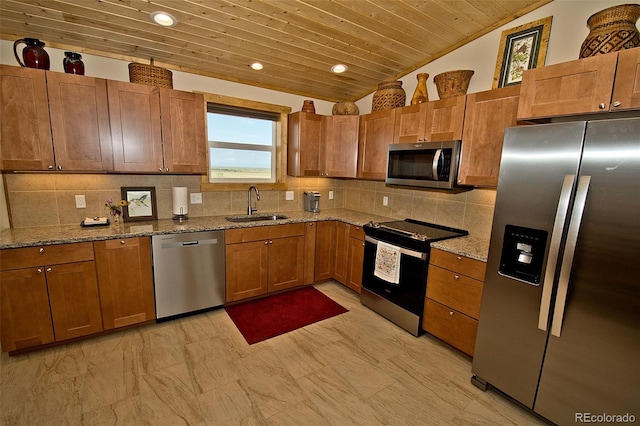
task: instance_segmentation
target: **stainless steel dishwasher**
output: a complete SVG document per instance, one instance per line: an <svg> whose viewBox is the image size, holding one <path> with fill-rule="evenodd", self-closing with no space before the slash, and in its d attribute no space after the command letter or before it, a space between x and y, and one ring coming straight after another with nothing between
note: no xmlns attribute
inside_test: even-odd
<svg viewBox="0 0 640 426"><path fill-rule="evenodd" d="M200 232L158 235L152 236L152 245L156 309L157 319L164 319L221 306L225 303L225 250L224 231L206 231Z"/></svg>

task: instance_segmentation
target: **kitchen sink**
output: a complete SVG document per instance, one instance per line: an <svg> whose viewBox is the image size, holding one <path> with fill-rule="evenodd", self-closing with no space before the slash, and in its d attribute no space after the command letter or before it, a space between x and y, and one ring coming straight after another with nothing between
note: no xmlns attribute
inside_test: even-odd
<svg viewBox="0 0 640 426"><path fill-rule="evenodd" d="M238 215L225 217L226 220L233 222L242 222L263 221L274 221L278 220L287 219L289 216L278 214L254 214L250 215Z"/></svg>

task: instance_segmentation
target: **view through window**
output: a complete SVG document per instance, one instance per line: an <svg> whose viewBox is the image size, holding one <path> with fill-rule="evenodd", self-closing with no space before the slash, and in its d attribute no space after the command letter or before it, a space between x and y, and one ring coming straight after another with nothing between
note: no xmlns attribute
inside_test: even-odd
<svg viewBox="0 0 640 426"><path fill-rule="evenodd" d="M210 163L209 168L209 183L245 183L276 182L276 147L277 125L280 114L224 105L208 104L207 111L208 142Z"/></svg>

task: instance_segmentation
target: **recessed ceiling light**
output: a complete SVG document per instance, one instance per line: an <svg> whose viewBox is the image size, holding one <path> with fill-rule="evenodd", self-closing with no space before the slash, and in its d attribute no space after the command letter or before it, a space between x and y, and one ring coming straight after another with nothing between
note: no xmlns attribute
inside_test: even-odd
<svg viewBox="0 0 640 426"><path fill-rule="evenodd" d="M348 68L346 65L342 64L335 64L331 69L332 72L337 74L345 72Z"/></svg>
<svg viewBox="0 0 640 426"><path fill-rule="evenodd" d="M172 27L176 25L178 21L175 17L170 14L166 12L158 11L150 13L150 17L153 22L161 26L168 27Z"/></svg>
<svg viewBox="0 0 640 426"><path fill-rule="evenodd" d="M258 62L255 62L250 65L252 69L256 70L260 70L263 69L263 65L262 64Z"/></svg>

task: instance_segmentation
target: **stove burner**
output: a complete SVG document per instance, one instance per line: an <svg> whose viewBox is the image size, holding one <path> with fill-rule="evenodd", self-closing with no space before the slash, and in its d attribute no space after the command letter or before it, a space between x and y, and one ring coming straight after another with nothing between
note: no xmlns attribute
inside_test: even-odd
<svg viewBox="0 0 640 426"><path fill-rule="evenodd" d="M386 222L369 222L365 227L365 234L368 228L372 233L389 235L389 233L395 234L400 239L406 238L420 242L429 242L458 237L468 235L468 231L410 219Z"/></svg>

